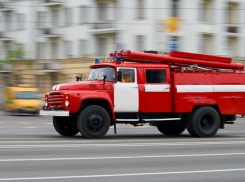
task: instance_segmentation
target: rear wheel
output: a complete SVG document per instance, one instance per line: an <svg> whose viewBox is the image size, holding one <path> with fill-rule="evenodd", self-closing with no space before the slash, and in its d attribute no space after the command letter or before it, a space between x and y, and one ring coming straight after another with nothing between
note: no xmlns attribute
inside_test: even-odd
<svg viewBox="0 0 245 182"><path fill-rule="evenodd" d="M185 129L185 127L179 126L178 125L176 121L162 121L164 122L159 122L157 125L158 130L162 133L166 135L175 136L180 135Z"/></svg>
<svg viewBox="0 0 245 182"><path fill-rule="evenodd" d="M189 133L193 136L202 137L210 137L214 136L217 132L219 128L220 124L220 117L217 111L213 108L208 106L204 106L196 110L193 114L191 118L190 124L190 128L188 129Z"/></svg>
<svg viewBox="0 0 245 182"><path fill-rule="evenodd" d="M69 118L65 117L53 117L53 125L55 129L60 135L65 136L72 136L76 135L79 132L76 125L72 125L72 124L73 123L69 122Z"/></svg>
<svg viewBox="0 0 245 182"><path fill-rule="evenodd" d="M191 136L195 137L199 137L198 136L192 129L193 128L187 128L187 130Z"/></svg>
<svg viewBox="0 0 245 182"><path fill-rule="evenodd" d="M110 117L107 111L102 107L94 105L91 105L82 110L79 116L77 121L77 125L78 129L83 136L87 138L100 138L104 136L108 131L110 126Z"/></svg>

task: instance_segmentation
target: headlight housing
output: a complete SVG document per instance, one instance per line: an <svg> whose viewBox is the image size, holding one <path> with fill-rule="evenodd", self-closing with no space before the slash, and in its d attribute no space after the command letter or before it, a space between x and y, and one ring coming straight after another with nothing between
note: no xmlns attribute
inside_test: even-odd
<svg viewBox="0 0 245 182"><path fill-rule="evenodd" d="M48 107L48 95L45 95L45 106Z"/></svg>
<svg viewBox="0 0 245 182"><path fill-rule="evenodd" d="M66 98L65 105L67 107L69 107L69 95L65 95L65 100Z"/></svg>
<svg viewBox="0 0 245 182"><path fill-rule="evenodd" d="M68 107L69 107L69 101L67 99L65 102L65 106Z"/></svg>

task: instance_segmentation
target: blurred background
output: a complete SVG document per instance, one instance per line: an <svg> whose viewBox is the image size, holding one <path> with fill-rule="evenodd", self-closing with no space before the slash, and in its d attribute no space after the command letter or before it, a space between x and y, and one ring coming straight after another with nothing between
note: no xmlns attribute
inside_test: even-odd
<svg viewBox="0 0 245 182"><path fill-rule="evenodd" d="M243 62L245 58L245 0L68 0L0 0L0 105L4 100L4 89L11 86L23 84L38 88L41 94L48 92L53 85L65 82L74 81L76 75L82 75L82 79L86 80L90 71L89 66L94 63L94 58L108 56L109 53L116 50L127 49L135 51L142 51L145 49L166 52L173 50L185 51L192 52L233 57L234 62Z"/></svg>

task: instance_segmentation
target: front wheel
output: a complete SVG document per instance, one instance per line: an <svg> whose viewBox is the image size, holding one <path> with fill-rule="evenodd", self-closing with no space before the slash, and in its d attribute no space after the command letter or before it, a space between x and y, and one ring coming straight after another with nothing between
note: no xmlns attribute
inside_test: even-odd
<svg viewBox="0 0 245 182"><path fill-rule="evenodd" d="M162 133L166 135L175 136L180 135L185 129L185 127L179 126L178 127L178 123L175 121L161 121L163 122L159 122L157 125L158 130Z"/></svg>
<svg viewBox="0 0 245 182"><path fill-rule="evenodd" d="M69 122L69 118L63 117L53 117L53 125L55 129L60 135L65 136L74 136L79 132L76 125L72 125L72 124L73 123Z"/></svg>
<svg viewBox="0 0 245 182"><path fill-rule="evenodd" d="M110 117L107 111L102 107L94 105L91 105L82 110L78 117L77 124L78 129L83 136L87 138L100 138L104 136L108 131L110 126Z"/></svg>

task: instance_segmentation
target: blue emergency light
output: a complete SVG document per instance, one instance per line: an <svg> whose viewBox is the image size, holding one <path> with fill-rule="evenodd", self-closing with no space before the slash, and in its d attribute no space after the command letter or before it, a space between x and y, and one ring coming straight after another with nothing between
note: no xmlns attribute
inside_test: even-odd
<svg viewBox="0 0 245 182"><path fill-rule="evenodd" d="M116 58L116 63L121 63L121 58L119 57Z"/></svg>
<svg viewBox="0 0 245 182"><path fill-rule="evenodd" d="M99 63L99 59L97 59L99 58L95 59L95 64L98 64Z"/></svg>

